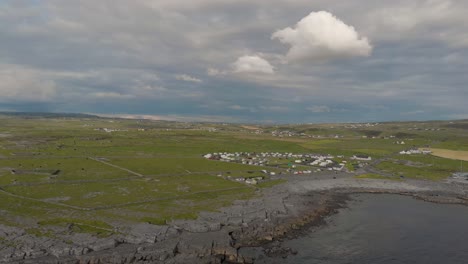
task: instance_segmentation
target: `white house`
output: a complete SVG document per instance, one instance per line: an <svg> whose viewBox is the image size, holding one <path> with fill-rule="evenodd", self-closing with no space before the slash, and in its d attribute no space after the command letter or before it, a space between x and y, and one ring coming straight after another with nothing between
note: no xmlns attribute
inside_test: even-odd
<svg viewBox="0 0 468 264"><path fill-rule="evenodd" d="M362 161L370 161L373 159L369 156L361 155L353 155L351 159Z"/></svg>
<svg viewBox="0 0 468 264"><path fill-rule="evenodd" d="M432 152L432 151L425 149L423 149L422 152L424 154L431 154Z"/></svg>
<svg viewBox="0 0 468 264"><path fill-rule="evenodd" d="M247 179L245 182L245 183L253 185L256 185L257 183L258 182L254 179Z"/></svg>
<svg viewBox="0 0 468 264"><path fill-rule="evenodd" d="M326 167L329 163L328 164L325 160L323 163L322 161L319 165L319 166L324 167Z"/></svg>

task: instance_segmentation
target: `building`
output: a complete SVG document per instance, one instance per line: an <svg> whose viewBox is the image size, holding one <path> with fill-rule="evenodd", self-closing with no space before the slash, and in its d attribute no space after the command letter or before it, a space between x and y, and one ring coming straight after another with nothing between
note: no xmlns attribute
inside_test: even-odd
<svg viewBox="0 0 468 264"><path fill-rule="evenodd" d="M355 160L364 161L370 161L373 159L369 156L363 155L353 155L351 159Z"/></svg>

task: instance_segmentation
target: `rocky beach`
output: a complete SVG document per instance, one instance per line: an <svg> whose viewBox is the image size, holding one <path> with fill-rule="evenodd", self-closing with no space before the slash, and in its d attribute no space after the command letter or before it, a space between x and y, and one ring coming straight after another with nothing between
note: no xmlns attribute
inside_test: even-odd
<svg viewBox="0 0 468 264"><path fill-rule="evenodd" d="M236 201L233 205L223 208L216 212L204 212L195 220L176 220L162 226L143 223L128 227L128 232L105 238L99 238L84 234L75 234L68 237L55 238L35 237L18 228L0 226L0 231L6 239L6 246L0 250L0 263L222 263L256 263L256 256L249 253L249 248L261 249L267 256L281 258L297 252L289 248L283 248L277 241L299 235L304 229L323 224L323 219L345 206L352 193L388 193L405 195L436 203L459 204L468 205L468 184L454 181L386 180L358 179L347 173L331 174L324 173L311 176L277 176L287 181L270 189L259 189L256 198L244 201Z"/></svg>

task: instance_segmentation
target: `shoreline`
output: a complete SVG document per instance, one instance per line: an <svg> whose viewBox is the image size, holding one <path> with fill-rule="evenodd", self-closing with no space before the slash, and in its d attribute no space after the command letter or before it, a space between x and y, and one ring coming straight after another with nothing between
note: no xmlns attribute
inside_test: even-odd
<svg viewBox="0 0 468 264"><path fill-rule="evenodd" d="M288 181L268 189L260 190L258 197L245 201L236 201L233 205L221 209L217 212L202 212L197 220L176 220L165 226L152 226L148 224L141 224L134 226L130 235L110 238L102 241L102 246L78 255L71 249L60 251L44 256L31 253L3 259L0 263L174 263L255 263L255 257L245 253L247 248L260 247L268 253L279 258L296 253L277 245L277 241L304 234L310 228L322 226L325 222L325 218L336 213L338 209L346 207L351 195L362 193L406 195L429 202L445 204L459 204L468 205L468 184L451 182L438 182L414 180L394 181L389 180L357 179L351 174L343 173L336 175L327 174L308 176L296 176L278 177ZM35 250L45 250L39 247Z"/></svg>

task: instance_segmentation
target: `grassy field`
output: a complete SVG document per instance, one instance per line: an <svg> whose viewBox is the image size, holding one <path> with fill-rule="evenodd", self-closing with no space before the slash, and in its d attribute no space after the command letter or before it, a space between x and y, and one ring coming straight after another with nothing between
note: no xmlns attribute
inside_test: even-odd
<svg viewBox="0 0 468 264"><path fill-rule="evenodd" d="M110 162L117 165L122 166L136 172L148 175L169 174L191 173L198 172L212 172L249 171L258 171L259 167L255 166L245 165L237 163L230 163L208 160L201 157L195 158L186 158L182 157L178 158L168 158L165 157L161 158L118 159L111 159Z"/></svg>
<svg viewBox="0 0 468 264"><path fill-rule="evenodd" d="M459 160L468 161L468 151L459 151L453 150L441 149L431 148L430 150L432 151L432 155L444 158L453 159Z"/></svg>
<svg viewBox="0 0 468 264"><path fill-rule="evenodd" d="M362 154L377 157L381 157L399 152L403 147L401 145L395 144L396 139L379 139L347 138L349 139L331 140L329 139L315 140L307 142L303 146L311 150L333 154L342 154L347 155ZM408 147L417 146L421 146L429 143L429 140L420 139L412 140L408 142Z"/></svg>
<svg viewBox="0 0 468 264"><path fill-rule="evenodd" d="M390 173L394 176L402 176L406 178L426 179L435 180L440 180L450 176L459 169L460 163L455 160L447 159L438 157L434 157L430 155L407 155L404 157L399 156L399 159L395 159L390 161L386 161L379 164L376 167L386 173Z"/></svg>
<svg viewBox="0 0 468 264"><path fill-rule="evenodd" d="M328 154L345 156L334 160L339 162L348 160L346 167L351 172L359 162L349 160L350 156L359 154L372 156L374 160L381 158L386 160L374 166L390 177L373 174L362 175L358 178L390 179L413 178L439 180L447 177L459 168L459 161L448 158L464 158L468 149L465 120L458 123L440 122L409 122L405 123L286 125L277 126L167 122L155 121L56 116L51 117L0 115L0 223L25 228L29 233L41 236L51 236L50 227L72 225L72 232L92 233L101 236L111 235L120 226L130 223L139 222L163 224L174 219L195 219L200 211L212 211L230 204L235 200L247 199L256 195L256 188L269 188L285 180L272 180L260 170L283 172L294 159L272 159L270 165L281 164L284 168L254 166L204 159L203 155L216 152L270 152ZM400 156L397 152L414 147L432 147L445 149L443 153L437 150L433 153L442 157L418 155L412 156ZM255 186L237 182L233 178L264 177L264 181ZM298 165L298 169L310 169L309 166ZM396 144L397 141L405 141L405 145Z"/></svg>

